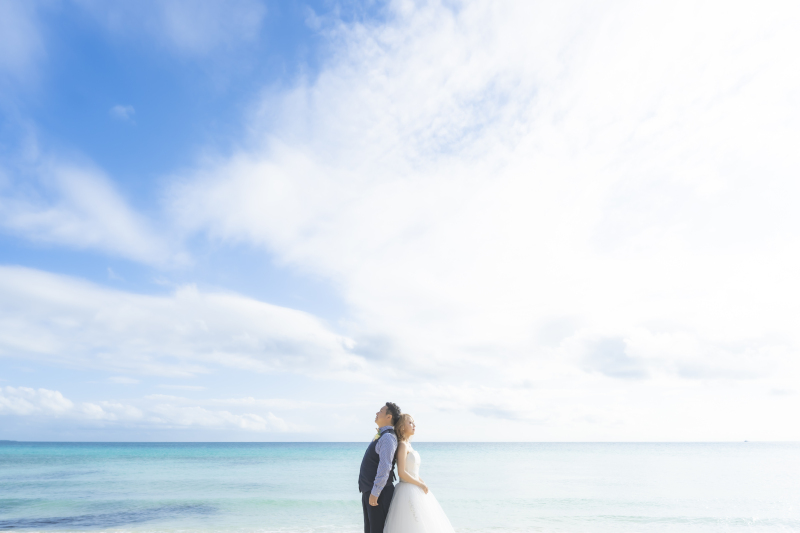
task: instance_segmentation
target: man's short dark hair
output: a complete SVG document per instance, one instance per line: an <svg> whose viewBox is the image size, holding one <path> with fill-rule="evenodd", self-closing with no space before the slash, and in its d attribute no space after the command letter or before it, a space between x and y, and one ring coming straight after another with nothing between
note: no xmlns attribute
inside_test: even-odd
<svg viewBox="0 0 800 533"><path fill-rule="evenodd" d="M387 410L392 416L392 425L396 424L399 419L401 414L402 414L401 410L399 406L392 402L388 402L384 405L386 405Z"/></svg>

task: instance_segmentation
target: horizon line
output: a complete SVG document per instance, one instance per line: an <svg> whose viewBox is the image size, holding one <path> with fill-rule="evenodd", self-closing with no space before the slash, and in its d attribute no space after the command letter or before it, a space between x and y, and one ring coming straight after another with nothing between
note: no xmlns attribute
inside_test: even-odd
<svg viewBox="0 0 800 533"><path fill-rule="evenodd" d="M429 444L743 444L747 443L770 444L800 444L799 440L751 440L670 441L416 441L416 443ZM0 444L7 443L32 444L361 444L366 441L359 440L355 441L198 441L119 441L113 440L97 441L45 440L24 440L0 439Z"/></svg>

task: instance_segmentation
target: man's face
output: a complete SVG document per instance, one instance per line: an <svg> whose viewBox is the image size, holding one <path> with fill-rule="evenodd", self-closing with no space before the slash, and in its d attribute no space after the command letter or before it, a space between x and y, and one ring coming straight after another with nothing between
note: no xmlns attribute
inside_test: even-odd
<svg viewBox="0 0 800 533"><path fill-rule="evenodd" d="M381 408L376 414L375 421L375 423L382 427L386 421L387 417L387 408L384 404Z"/></svg>

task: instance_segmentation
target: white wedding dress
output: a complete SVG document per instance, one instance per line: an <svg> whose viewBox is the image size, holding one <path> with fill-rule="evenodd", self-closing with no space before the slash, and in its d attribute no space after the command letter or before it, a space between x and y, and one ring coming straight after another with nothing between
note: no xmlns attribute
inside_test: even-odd
<svg viewBox="0 0 800 533"><path fill-rule="evenodd" d="M396 485L384 527L384 533L454 533L452 526L430 489L426 495L421 488L411 483L401 481ZM409 447L406 462L406 471L414 477L419 478L420 457L418 452Z"/></svg>

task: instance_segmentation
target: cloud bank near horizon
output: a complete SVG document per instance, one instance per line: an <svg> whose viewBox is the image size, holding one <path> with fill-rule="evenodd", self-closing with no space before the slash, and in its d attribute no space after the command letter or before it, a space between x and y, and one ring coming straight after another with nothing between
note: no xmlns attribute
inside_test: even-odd
<svg viewBox="0 0 800 533"><path fill-rule="evenodd" d="M196 427L218 429L228 429L261 432L269 431L278 433L287 431L288 425L269 411L263 415L253 413L235 414L227 410L211 410L195 405L188 406L180 405L180 398L166 396L145 398L150 405L144 410L132 405L103 401L97 403L85 402L77 405L57 391L42 388L38 389L23 387L0 387L0 415L12 415L28 417L57 418L72 420L87 423L121 424L128 427L139 428L189 428Z"/></svg>

